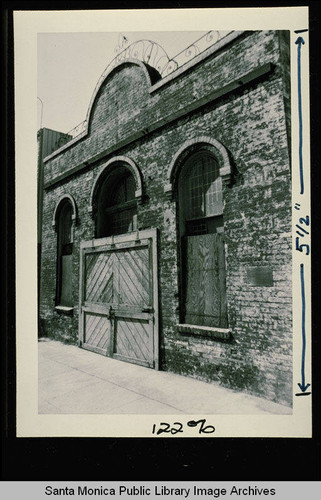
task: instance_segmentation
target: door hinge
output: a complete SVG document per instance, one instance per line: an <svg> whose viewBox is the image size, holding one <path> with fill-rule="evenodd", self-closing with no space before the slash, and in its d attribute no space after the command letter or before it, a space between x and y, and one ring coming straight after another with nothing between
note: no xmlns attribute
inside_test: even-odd
<svg viewBox="0 0 321 500"><path fill-rule="evenodd" d="M154 308L152 307L145 307L141 309L141 312L146 313L152 313L154 312Z"/></svg>

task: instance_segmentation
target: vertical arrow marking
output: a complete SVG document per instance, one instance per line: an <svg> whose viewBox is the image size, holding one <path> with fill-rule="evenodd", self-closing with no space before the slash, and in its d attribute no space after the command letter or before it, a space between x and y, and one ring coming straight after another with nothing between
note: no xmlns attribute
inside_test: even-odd
<svg viewBox="0 0 321 500"><path fill-rule="evenodd" d="M298 73L298 102L299 124L299 158L300 180L300 194L304 194L304 185L303 170L302 147L303 142L302 137L303 130L302 121L302 108L301 85L301 45L305 43L303 37L298 37L295 43L298 45L298 55L297 59Z"/></svg>
<svg viewBox="0 0 321 500"><path fill-rule="evenodd" d="M297 58L298 76L298 100L299 134L299 163L300 185L300 194L302 195L304 191L303 160L302 155L303 135L302 112L301 80L301 45L305 44L304 40L300 35L295 42L298 46ZM310 384L305 384L305 359L306 343L305 320L305 294L304 271L304 265L300 264L301 295L302 309L302 345L301 368L301 383L298 383L301 393L295 394L298 396L311 394L306 392Z"/></svg>
<svg viewBox="0 0 321 500"><path fill-rule="evenodd" d="M311 384L305 384L305 353L306 347L305 324L305 295L304 272L304 265L300 263L300 271L301 287L302 309L302 346L301 369L301 383L298 384L302 392L301 394L309 394L305 392Z"/></svg>

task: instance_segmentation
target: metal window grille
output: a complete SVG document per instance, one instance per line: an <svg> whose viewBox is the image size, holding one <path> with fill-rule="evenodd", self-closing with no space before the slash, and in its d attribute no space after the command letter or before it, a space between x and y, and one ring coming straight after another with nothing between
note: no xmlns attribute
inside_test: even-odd
<svg viewBox="0 0 321 500"><path fill-rule="evenodd" d="M60 235L61 245L63 246L68 244L71 243L71 238L72 216L72 209L68 202L63 207L60 214Z"/></svg>
<svg viewBox="0 0 321 500"><path fill-rule="evenodd" d="M186 167L185 182L185 194L186 212L185 216L187 220L196 218L214 216L222 213L222 184L217 163L209 154L197 153L189 160Z"/></svg>
<svg viewBox="0 0 321 500"><path fill-rule="evenodd" d="M72 293L72 208L69 203L65 203L61 210L59 217L58 248L57 274L56 303L65 306L72 306L73 302Z"/></svg>
<svg viewBox="0 0 321 500"><path fill-rule="evenodd" d="M135 230L137 225L136 222L136 209L127 209L110 215L109 217L110 233L114 235L122 234L133 231Z"/></svg>
<svg viewBox="0 0 321 500"><path fill-rule="evenodd" d="M128 175L120 180L116 185L114 189L113 195L111 199L111 205L118 205L134 199L135 195L135 182L132 176Z"/></svg>
<svg viewBox="0 0 321 500"><path fill-rule="evenodd" d="M106 190L105 195L111 193L106 201L104 211L103 232L105 236L123 234L133 231L137 229L137 207L135 197L135 181L133 177L130 173L121 176L117 181L112 184L106 186Z"/></svg>
<svg viewBox="0 0 321 500"><path fill-rule="evenodd" d="M191 222L188 224L187 231L188 235L196 235L207 234L208 232L208 227L205 221L200 223L196 222Z"/></svg>

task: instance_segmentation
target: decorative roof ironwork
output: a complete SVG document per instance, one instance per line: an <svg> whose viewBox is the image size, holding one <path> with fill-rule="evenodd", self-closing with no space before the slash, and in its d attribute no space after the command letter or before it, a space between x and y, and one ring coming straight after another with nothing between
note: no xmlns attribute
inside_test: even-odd
<svg viewBox="0 0 321 500"><path fill-rule="evenodd" d="M169 58L165 50L157 43L150 40L142 40L136 41L129 45L128 39L120 33L119 35L118 44L115 48L116 55L104 70L96 84L94 91L95 94L109 72L121 62L132 58L137 59L155 68L163 78L169 75L180 67L190 61L230 33L232 31L221 31L213 30L208 32L172 58ZM87 126L87 119L68 132L68 135L71 136L70 140L74 139L85 131Z"/></svg>

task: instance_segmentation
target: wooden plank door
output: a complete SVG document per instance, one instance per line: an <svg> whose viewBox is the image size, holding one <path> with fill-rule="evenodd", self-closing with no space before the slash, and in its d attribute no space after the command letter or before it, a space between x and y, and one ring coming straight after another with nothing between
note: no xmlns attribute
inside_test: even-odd
<svg viewBox="0 0 321 500"><path fill-rule="evenodd" d="M227 328L227 311L225 265L225 256L223 235L215 233L192 236L185 237L185 259L186 269L184 290L185 288L185 323L202 326L207 326Z"/></svg>
<svg viewBox="0 0 321 500"><path fill-rule="evenodd" d="M114 255L104 249L91 248L89 246L84 252L82 263L83 268L82 273L84 278L83 289L83 302L81 307L82 323L82 347L107 356L111 351L112 346L111 327L109 315L109 308L113 301L113 271Z"/></svg>
<svg viewBox="0 0 321 500"><path fill-rule="evenodd" d="M151 252L150 246L148 245L121 250L115 253L115 294L116 298L114 308L114 334L113 357L138 363L147 366L152 366L153 362L153 334L152 336L154 310L153 305L152 282L152 262L150 258Z"/></svg>
<svg viewBox="0 0 321 500"><path fill-rule="evenodd" d="M135 234L119 236L114 238L107 238L81 243L81 252L80 323L79 330L80 344L85 348L114 358L139 364L150 367L158 367L158 310L156 242L156 231L150 230Z"/></svg>

